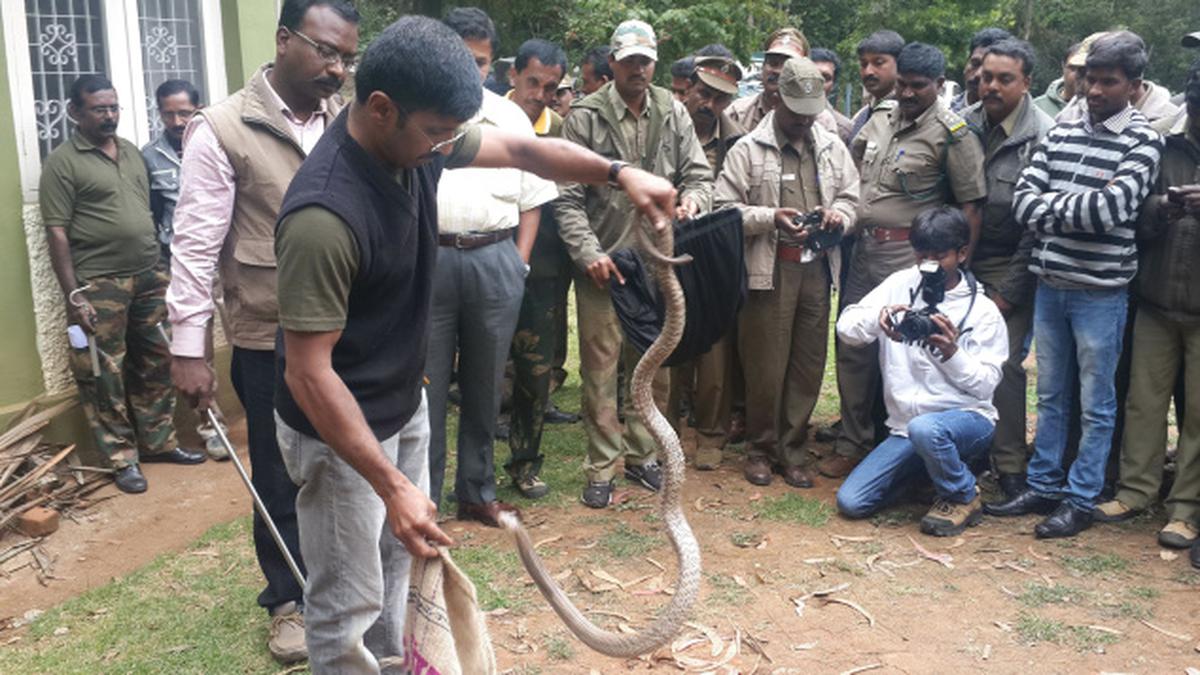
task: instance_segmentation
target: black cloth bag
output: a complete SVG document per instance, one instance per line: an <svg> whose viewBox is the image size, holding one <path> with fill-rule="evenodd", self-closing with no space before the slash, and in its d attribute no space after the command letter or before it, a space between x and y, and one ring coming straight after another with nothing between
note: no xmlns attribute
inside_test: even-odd
<svg viewBox="0 0 1200 675"><path fill-rule="evenodd" d="M671 366L682 364L702 355L734 327L737 315L745 299L748 287L745 263L741 210L729 208L675 225L675 256L692 255L693 261L675 268L676 276L682 286L686 301L686 325L681 341L664 365ZM639 353L647 350L661 331L665 315L663 300L641 255L633 248L617 250L611 257L627 282L622 286L614 277L611 283L611 298L626 337Z"/></svg>

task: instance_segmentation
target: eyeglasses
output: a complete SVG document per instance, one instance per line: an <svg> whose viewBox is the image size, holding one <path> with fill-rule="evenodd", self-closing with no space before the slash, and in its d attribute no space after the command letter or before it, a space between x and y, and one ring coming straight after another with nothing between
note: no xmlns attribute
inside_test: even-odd
<svg viewBox="0 0 1200 675"><path fill-rule="evenodd" d="M434 141L418 126L414 124L414 127L418 132L431 146L429 152L430 154L437 153L448 147L453 146L465 136L469 129L468 125L461 126L455 134L446 140L439 142ZM408 118L412 115L404 108L393 101L399 111L404 113Z"/></svg>
<svg viewBox="0 0 1200 675"><path fill-rule="evenodd" d="M164 112L160 110L161 117L168 119L178 119L185 122L190 121L192 117L196 114L197 110L169 111Z"/></svg>
<svg viewBox="0 0 1200 675"><path fill-rule="evenodd" d="M283 29L299 37L313 47L328 67L340 63L346 72L351 73L355 72L357 65L357 55L344 55L332 46L318 42L298 30L292 30L285 27Z"/></svg>

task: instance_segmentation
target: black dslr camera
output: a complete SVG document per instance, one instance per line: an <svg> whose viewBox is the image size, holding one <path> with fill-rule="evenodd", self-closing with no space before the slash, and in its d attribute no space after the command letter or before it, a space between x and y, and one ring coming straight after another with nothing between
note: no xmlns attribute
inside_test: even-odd
<svg viewBox="0 0 1200 675"><path fill-rule="evenodd" d="M815 254L832 248L838 245L843 237L841 228L832 231L821 228L823 217L821 209L818 209L798 215L793 218L793 224L800 227L802 231L808 233L804 246Z"/></svg>
<svg viewBox="0 0 1200 675"><path fill-rule="evenodd" d="M946 272L936 261L927 261L920 264L921 282L912 293L914 300L918 293L926 305L919 310L909 310L896 327L906 343L924 343L930 336L942 332L932 317L939 312L937 305L945 299Z"/></svg>

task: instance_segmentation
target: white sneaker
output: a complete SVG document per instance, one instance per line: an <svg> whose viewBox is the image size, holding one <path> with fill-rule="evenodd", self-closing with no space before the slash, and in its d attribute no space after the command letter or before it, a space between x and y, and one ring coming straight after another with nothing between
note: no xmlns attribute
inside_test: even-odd
<svg viewBox="0 0 1200 675"><path fill-rule="evenodd" d="M295 602L289 602L272 610L271 624L269 632L268 648L276 661L285 665L305 660L308 656L305 640L305 632L303 614L299 611Z"/></svg>
<svg viewBox="0 0 1200 675"><path fill-rule="evenodd" d="M197 431L203 440L206 451L209 457L214 460L220 461L229 459L229 455L227 450L216 431L206 422L197 427Z"/></svg>

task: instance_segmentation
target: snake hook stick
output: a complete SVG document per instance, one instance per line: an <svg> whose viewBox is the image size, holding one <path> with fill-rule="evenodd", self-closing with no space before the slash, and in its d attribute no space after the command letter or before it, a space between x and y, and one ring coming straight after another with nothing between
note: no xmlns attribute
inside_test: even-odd
<svg viewBox="0 0 1200 675"><path fill-rule="evenodd" d="M631 381L631 394L636 412L659 447L664 463L664 477L661 491L660 516L678 557L679 573L675 591L670 601L649 625L632 635L602 630L579 611L546 570L518 518L510 513L500 515L501 525L513 533L522 563L543 595L568 628L589 647L608 656L627 658L649 653L669 642L689 617L699 594L701 571L699 547L682 507L682 489L685 478L683 453L678 436L654 403L652 392L652 378L678 344L684 331L686 298L672 267L691 261L691 256L671 257L674 247L672 226L648 233L635 223L639 242L664 298L666 311L662 331L636 365Z"/></svg>

